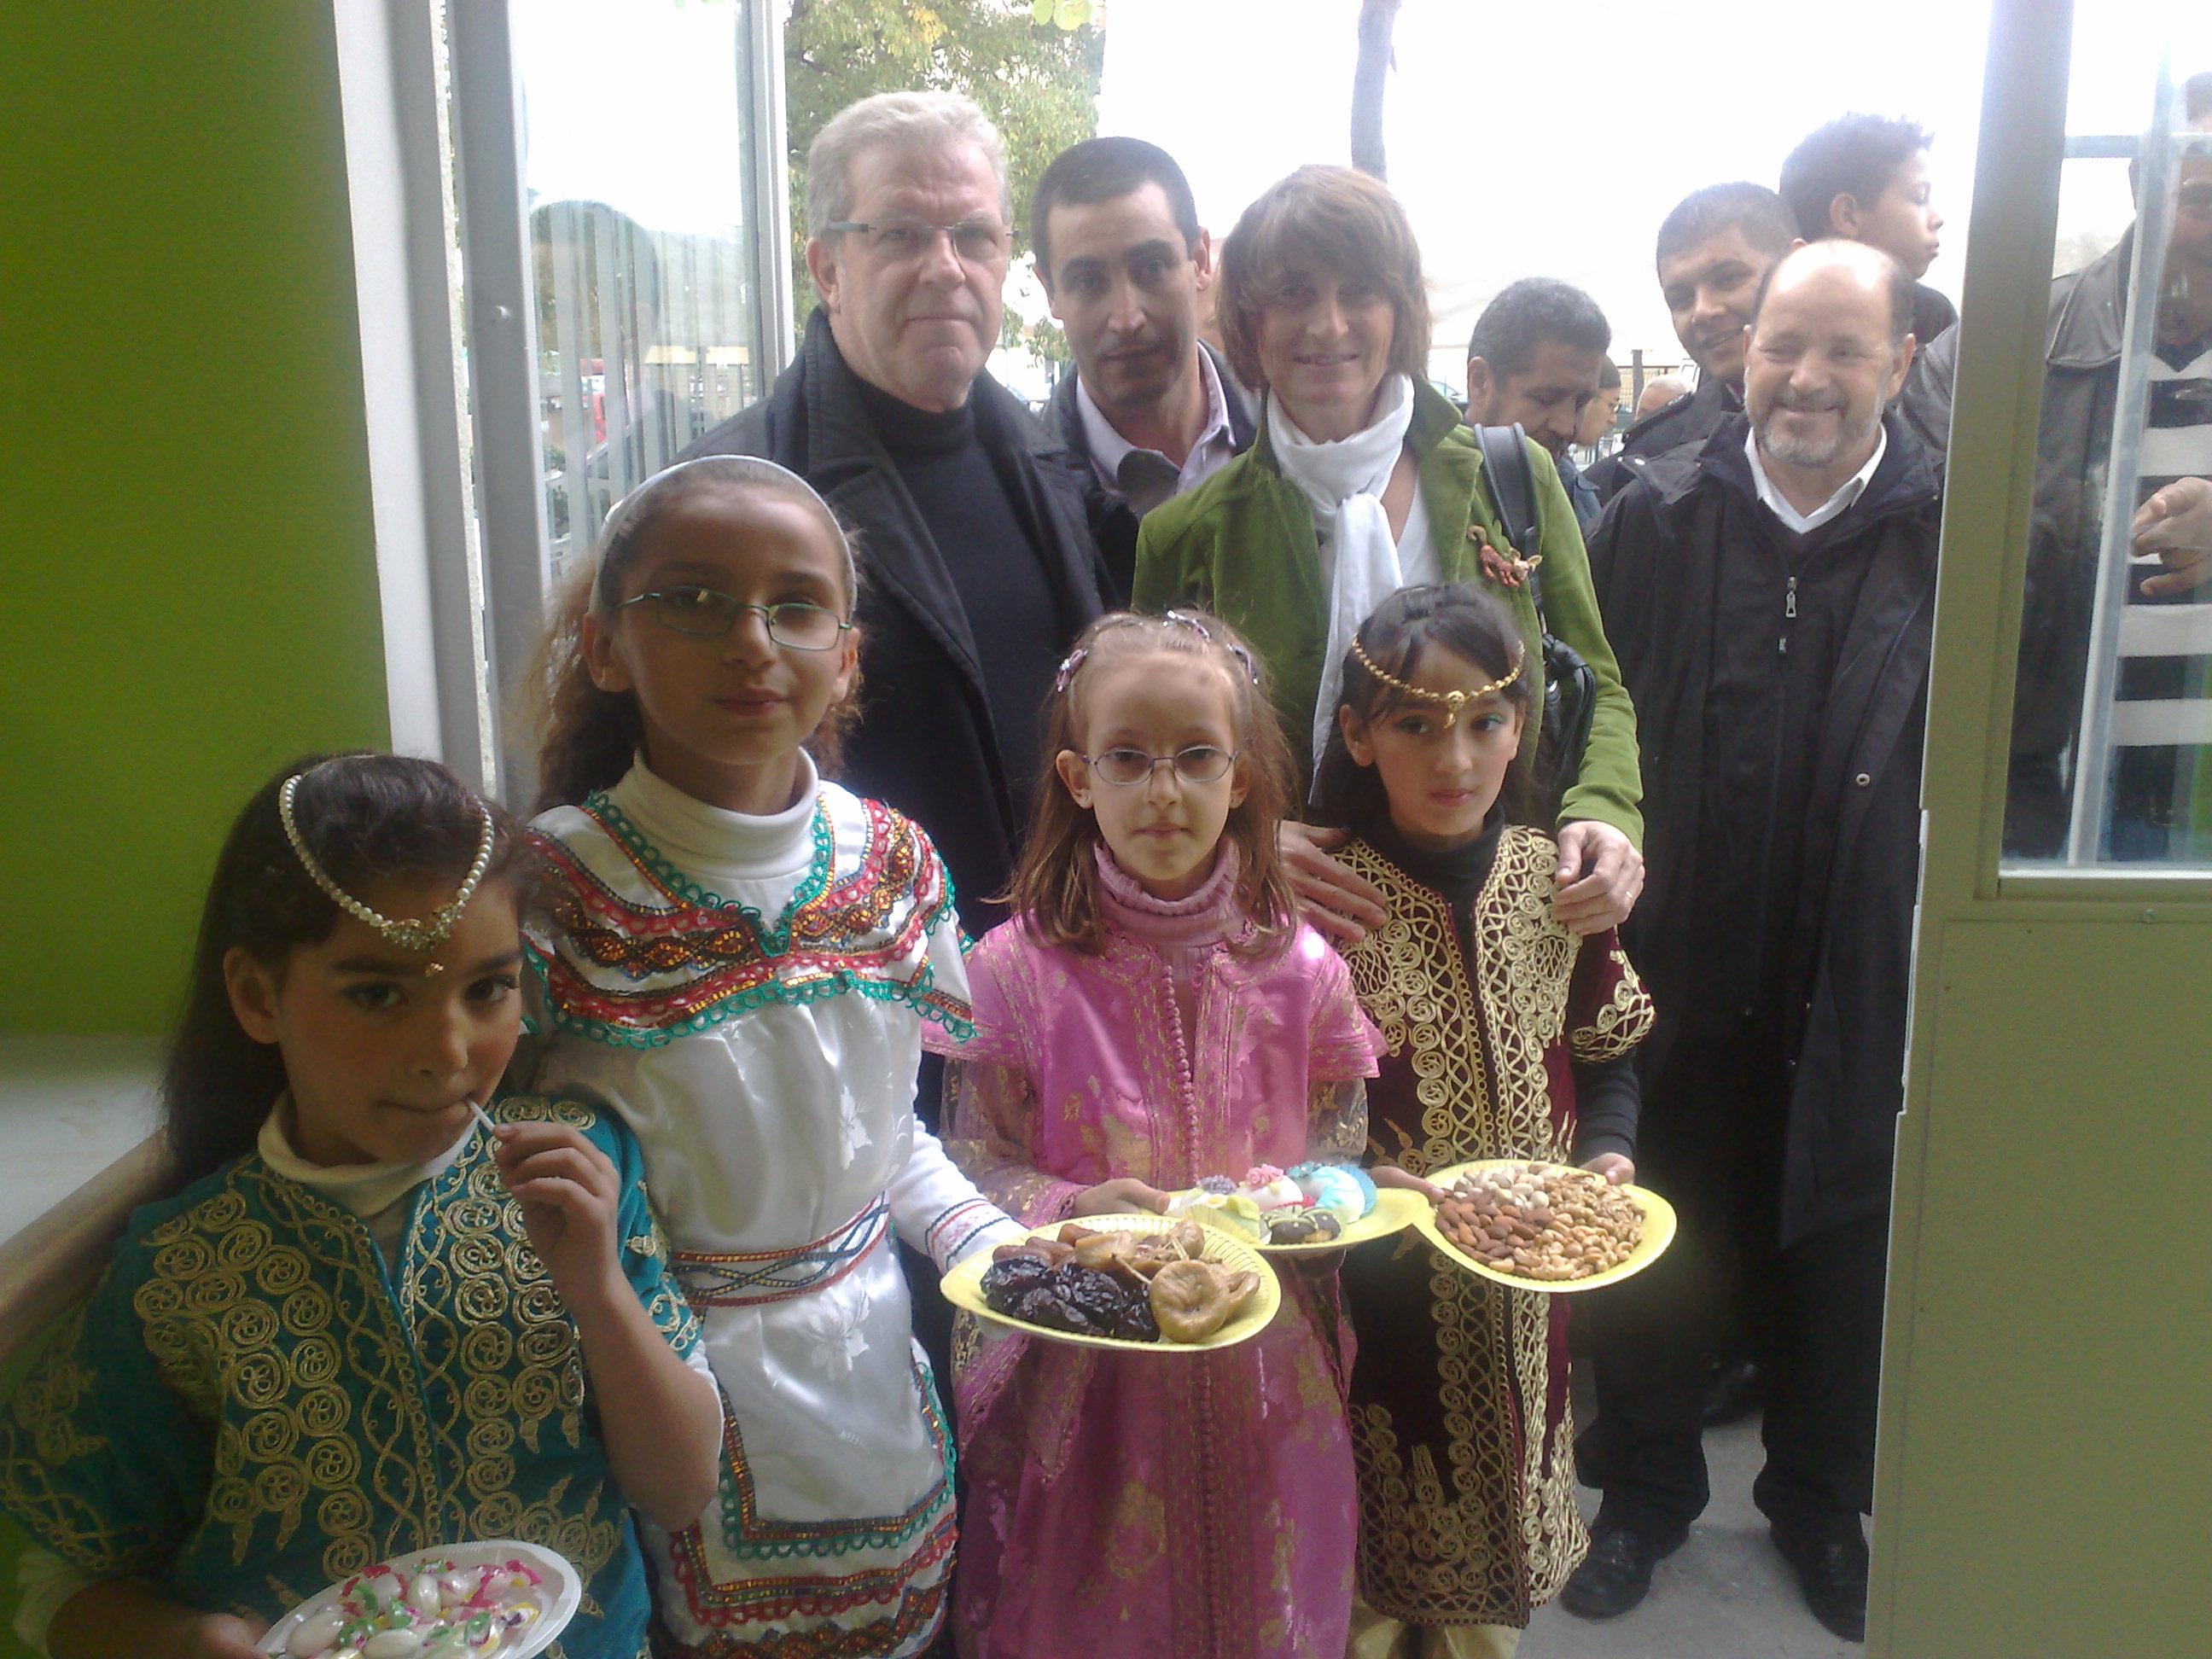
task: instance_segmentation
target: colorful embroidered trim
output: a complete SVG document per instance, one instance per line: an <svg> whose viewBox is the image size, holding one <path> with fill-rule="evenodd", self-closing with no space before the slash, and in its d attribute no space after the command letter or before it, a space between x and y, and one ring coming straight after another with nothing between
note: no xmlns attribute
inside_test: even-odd
<svg viewBox="0 0 2212 1659"><path fill-rule="evenodd" d="M532 844L564 891L550 908L552 928L533 927L526 954L544 987L552 1030L617 1046L653 1048L771 1002L801 1004L849 991L903 1003L960 1036L969 1030L967 1003L938 990L926 954L929 935L953 915L952 885L925 837L896 811L869 800L856 868L833 883L836 850L827 811L817 812L815 861L789 907L772 927L750 907L730 903L682 878L614 808L595 795L583 808L645 878L675 902L666 908L640 904L615 891L557 837L535 832Z"/></svg>
<svg viewBox="0 0 2212 1659"><path fill-rule="evenodd" d="M734 1636L725 1631L710 1631L697 1643L671 1646L678 1659L851 1659L851 1656L885 1654L906 1650L917 1640L926 1640L936 1630L951 1583L942 1576L932 1583L904 1592L896 1614L860 1626L828 1624L801 1631L767 1630L752 1638Z"/></svg>
<svg viewBox="0 0 2212 1659"><path fill-rule="evenodd" d="M896 1516L808 1522L769 1521L757 1513L750 1467L734 1413L725 1410L724 1464L719 1493L723 1549L736 1559L748 1561L838 1557L865 1550L902 1548L941 1516L948 1520L953 1490L953 1444L927 1372L918 1361L910 1367L930 1443L939 1458L939 1477L906 1510ZM698 1547L699 1525L672 1538L672 1551ZM699 1565L700 1582L714 1586L714 1581L702 1558Z"/></svg>
<svg viewBox="0 0 2212 1659"><path fill-rule="evenodd" d="M777 951L787 945L793 919L816 900L826 887L833 867L834 834L826 806L818 793L810 830L814 849L808 872L772 927L756 908L725 898L691 882L670 863L603 791L587 796L580 809L600 824L635 866L670 898L683 900L696 909L736 910L753 923L768 951Z"/></svg>
<svg viewBox="0 0 2212 1659"><path fill-rule="evenodd" d="M887 1198L880 1197L853 1219L824 1237L793 1249L750 1253L673 1252L672 1271L694 1309L748 1306L780 1301L821 1289L842 1279L887 1233L890 1224Z"/></svg>
<svg viewBox="0 0 2212 1659"><path fill-rule="evenodd" d="M939 1215L925 1231L923 1249L934 1259L947 1261L957 1256L971 1237L998 1217L999 1211L989 1200L978 1197L960 1201ZM957 1224L965 1224L957 1237L949 1237L950 1231Z"/></svg>
<svg viewBox="0 0 2212 1659"><path fill-rule="evenodd" d="M699 1552L696 1527L672 1539L671 1559L683 1591L683 1611L695 1622L708 1628L780 1624L798 1618L833 1618L860 1608L892 1606L908 1593L915 1580L945 1565L958 1535L953 1516L947 1512L915 1553L890 1565L832 1578L767 1577L730 1583L716 1583Z"/></svg>

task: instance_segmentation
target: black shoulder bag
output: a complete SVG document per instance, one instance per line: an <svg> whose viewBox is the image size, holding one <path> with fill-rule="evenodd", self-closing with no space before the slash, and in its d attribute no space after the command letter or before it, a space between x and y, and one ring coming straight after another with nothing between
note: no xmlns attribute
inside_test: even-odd
<svg viewBox="0 0 2212 1659"><path fill-rule="evenodd" d="M1545 699L1535 769L1538 781L1555 802L1576 783L1592 726L1596 692L1595 672L1578 652L1553 635L1545 613L1540 570L1531 568L1527 578L1540 621ZM1527 559L1541 555L1534 482L1521 425L1475 427L1485 474L1504 532L1513 544L1509 556Z"/></svg>

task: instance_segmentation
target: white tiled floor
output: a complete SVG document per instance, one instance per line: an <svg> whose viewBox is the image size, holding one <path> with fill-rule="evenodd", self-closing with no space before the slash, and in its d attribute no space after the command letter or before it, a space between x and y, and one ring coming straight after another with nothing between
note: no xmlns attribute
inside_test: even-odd
<svg viewBox="0 0 2212 1659"><path fill-rule="evenodd" d="M55 1038L0 1036L0 1240L4 1240L137 1144L155 1126L155 1091L162 1047L157 1039L118 1036Z"/></svg>

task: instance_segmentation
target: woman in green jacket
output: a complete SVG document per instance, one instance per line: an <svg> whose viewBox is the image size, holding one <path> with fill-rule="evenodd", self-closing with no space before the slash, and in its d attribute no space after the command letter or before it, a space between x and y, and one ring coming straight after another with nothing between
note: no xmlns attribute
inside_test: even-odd
<svg viewBox="0 0 2212 1659"><path fill-rule="evenodd" d="M1596 933L1625 919L1642 884L1640 781L1633 711L1601 628L1577 523L1548 453L1529 441L1540 546L1516 551L1501 529L1474 435L1425 377L1431 329L1419 249L1400 204L1379 181L1347 168L1308 166L1277 183L1246 209L1224 248L1219 313L1229 357L1240 379L1266 392L1265 419L1255 446L1195 489L1155 508L1141 523L1133 599L1139 610L1194 603L1229 619L1267 659L1285 729L1309 768L1319 751L1351 630L1392 591L1426 582L1473 582L1489 588L1518 618L1534 663L1545 623L1591 665L1597 688L1589 741L1560 807L1559 918L1577 933ZM1327 858L1328 834L1290 825L1285 846L1315 921L1348 938L1382 918L1367 884ZM1540 559L1545 616L1540 620L1526 575Z"/></svg>

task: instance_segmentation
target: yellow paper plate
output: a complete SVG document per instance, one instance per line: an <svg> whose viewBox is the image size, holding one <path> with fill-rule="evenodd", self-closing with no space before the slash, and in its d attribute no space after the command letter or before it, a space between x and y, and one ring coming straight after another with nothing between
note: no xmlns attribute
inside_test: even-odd
<svg viewBox="0 0 2212 1659"><path fill-rule="evenodd" d="M1365 1216L1345 1227L1336 1238L1296 1244L1254 1244L1250 1247L1268 1256L1297 1257L1337 1252L1367 1241L1392 1235L1418 1223L1423 1215L1431 1212L1431 1206L1421 1194L1404 1188L1378 1188L1376 1205ZM1205 1224L1204 1215L1193 1217Z"/></svg>
<svg viewBox="0 0 2212 1659"><path fill-rule="evenodd" d="M948 1300L985 1321L1041 1340L1138 1353L1197 1352L1227 1347L1246 1340L1267 1327L1280 1307L1280 1285L1272 1268L1255 1249L1218 1231L1206 1229L1207 1258L1231 1269L1254 1272L1260 1280L1258 1288L1242 1310L1212 1335L1198 1342L1145 1341L1084 1334L1046 1328L1000 1314L988 1307L979 1280L992 1264L992 1250L977 1250L942 1276L941 1287ZM1177 1220L1152 1213L1076 1218L1076 1224L1100 1232L1158 1232L1169 1231ZM1056 1237L1061 1223L1031 1230L1031 1237Z"/></svg>
<svg viewBox="0 0 2212 1659"><path fill-rule="evenodd" d="M1634 1275L1662 1254L1674 1237L1677 1222L1672 1205L1660 1195L1630 1183L1620 1189L1638 1206L1643 1219L1641 1241L1624 1261L1601 1273L1576 1280L1536 1280L1505 1272L1462 1250L1443 1234L1432 1206L1425 1205L1415 1226L1444 1255L1469 1272L1513 1288L1545 1293L1571 1293L1601 1288ZM1508 1164L1543 1164L1543 1160L1515 1158L1471 1161L1429 1173L1426 1178L1440 1188L1449 1188L1462 1176Z"/></svg>

